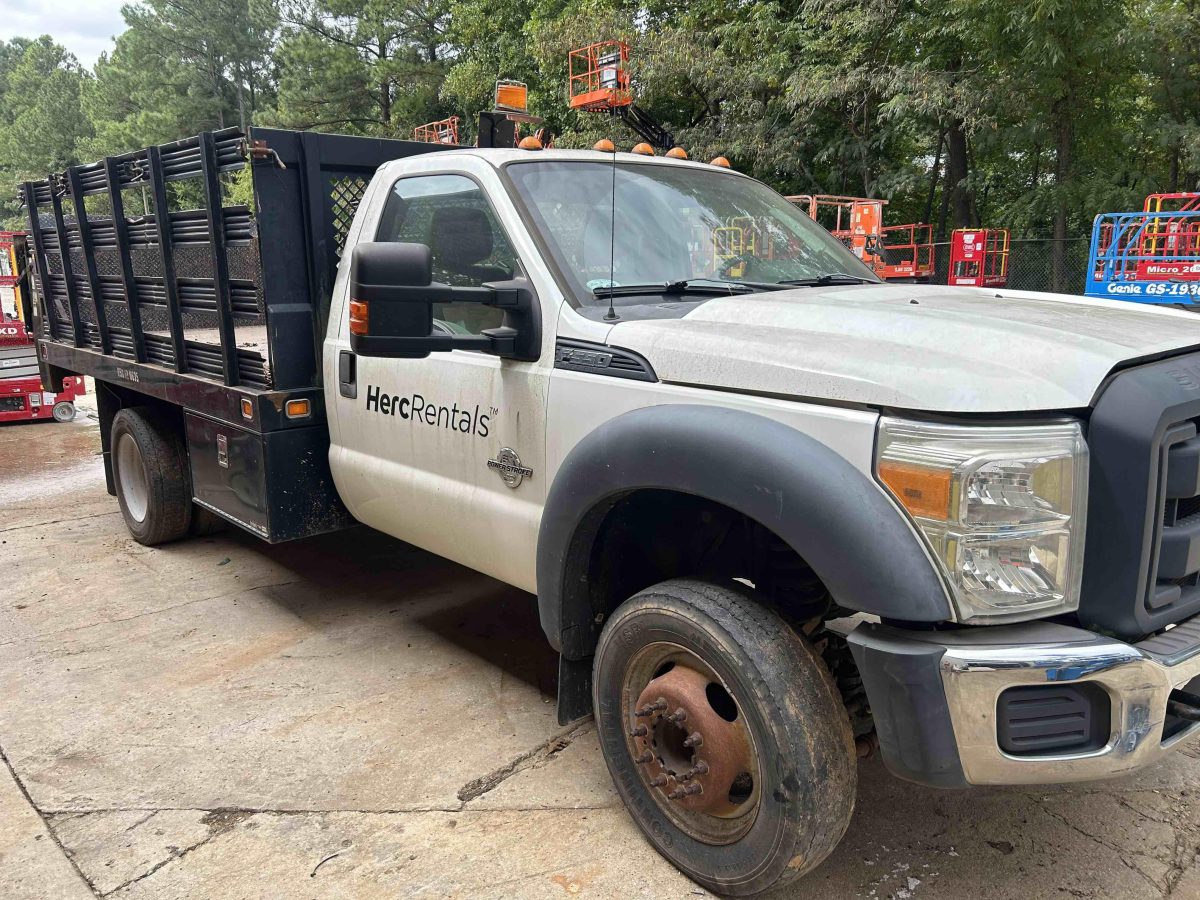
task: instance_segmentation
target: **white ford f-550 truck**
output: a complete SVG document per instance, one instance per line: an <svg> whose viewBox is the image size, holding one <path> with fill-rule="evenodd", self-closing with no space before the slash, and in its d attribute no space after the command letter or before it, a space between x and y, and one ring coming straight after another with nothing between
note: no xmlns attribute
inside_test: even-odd
<svg viewBox="0 0 1200 900"><path fill-rule="evenodd" d="M1073 781L1121 775L1153 763L1196 732L1200 711L1200 471L1200 318L1186 313L1076 297L881 282L844 247L771 188L723 167L622 153L476 149L258 129L212 133L83 166L23 186L38 299L33 314L44 381L89 374L97 380L106 477L134 538L151 545L231 522L274 542L363 523L536 594L544 633L560 654L558 716L565 723L594 712L604 756L621 797L653 846L694 880L720 895L751 896L813 870L844 835L854 805L857 755L878 747L896 776L939 787ZM228 205L228 174L250 166L254 206ZM125 197L147 198L139 216L127 214ZM176 208L202 193L203 209Z"/></svg>

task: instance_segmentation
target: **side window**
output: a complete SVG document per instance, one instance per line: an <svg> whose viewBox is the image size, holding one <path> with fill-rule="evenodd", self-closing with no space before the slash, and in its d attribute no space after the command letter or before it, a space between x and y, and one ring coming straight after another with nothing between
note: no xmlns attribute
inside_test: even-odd
<svg viewBox="0 0 1200 900"><path fill-rule="evenodd" d="M513 278L517 265L516 258L482 189L472 179L459 175L434 175L400 179L391 189L375 240L428 244L431 252L434 281L457 286L478 286L486 282L504 281ZM435 328L474 335L502 324L503 311L474 304L444 303L434 305Z"/></svg>

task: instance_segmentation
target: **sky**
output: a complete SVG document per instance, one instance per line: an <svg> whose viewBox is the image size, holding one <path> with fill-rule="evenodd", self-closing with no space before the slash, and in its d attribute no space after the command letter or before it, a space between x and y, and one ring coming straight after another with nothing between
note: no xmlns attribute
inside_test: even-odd
<svg viewBox="0 0 1200 900"><path fill-rule="evenodd" d="M127 0L0 0L0 39L7 40L16 36L34 38L47 33L74 54L84 66L91 68L102 51L112 51L112 37L126 29L119 9Z"/></svg>

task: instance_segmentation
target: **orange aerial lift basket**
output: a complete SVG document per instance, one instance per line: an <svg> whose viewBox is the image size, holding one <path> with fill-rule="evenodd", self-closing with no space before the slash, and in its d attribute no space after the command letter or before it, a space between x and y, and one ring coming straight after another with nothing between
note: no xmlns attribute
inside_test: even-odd
<svg viewBox="0 0 1200 900"><path fill-rule="evenodd" d="M1002 287L1007 283L1010 232L1006 229L956 229L951 235L951 252L948 284L961 286Z"/></svg>
<svg viewBox="0 0 1200 900"><path fill-rule="evenodd" d="M882 229L883 255L884 262L882 268L877 270L885 280L927 282L933 277L935 266L935 250L933 242L932 226L925 224L888 226Z"/></svg>
<svg viewBox="0 0 1200 900"><path fill-rule="evenodd" d="M456 115L445 119L428 123L417 127L414 131L414 140L431 143L456 145L458 141L458 129L459 119Z"/></svg>
<svg viewBox="0 0 1200 900"><path fill-rule="evenodd" d="M608 40L570 51L569 60L569 101L571 108L589 111L608 110L630 105L632 101L628 74L625 69L625 63L629 60L630 47L621 41Z"/></svg>

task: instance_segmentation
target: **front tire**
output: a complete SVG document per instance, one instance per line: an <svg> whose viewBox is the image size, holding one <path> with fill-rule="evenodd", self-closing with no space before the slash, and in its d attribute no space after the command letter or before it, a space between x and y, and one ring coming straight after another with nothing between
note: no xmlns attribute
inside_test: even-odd
<svg viewBox="0 0 1200 900"><path fill-rule="evenodd" d="M680 870L715 894L746 897L789 883L817 866L841 840L852 815L858 779L852 732L836 686L816 652L777 615L753 600L753 592L737 583L719 585L691 579L675 579L644 590L617 609L600 634L594 661L593 700L602 752L624 803L653 846Z"/></svg>
<svg viewBox="0 0 1200 900"><path fill-rule="evenodd" d="M73 403L69 401L59 401L54 404L52 411L52 415L55 421L61 423L71 422L75 417L76 413L76 409Z"/></svg>
<svg viewBox="0 0 1200 900"><path fill-rule="evenodd" d="M155 545L179 539L189 532L193 506L189 489L187 456L179 430L164 416L146 407L124 408L114 417L111 433L111 450L117 497L127 528L135 540L146 545Z"/></svg>

